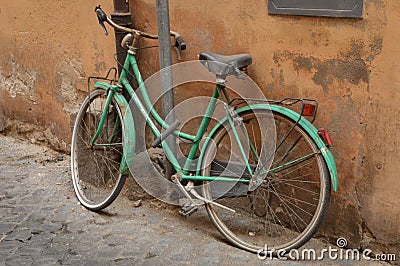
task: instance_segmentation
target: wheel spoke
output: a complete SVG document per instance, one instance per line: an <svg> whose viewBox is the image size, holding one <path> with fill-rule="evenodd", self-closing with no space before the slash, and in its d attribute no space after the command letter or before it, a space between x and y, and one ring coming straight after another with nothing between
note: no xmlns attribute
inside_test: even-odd
<svg viewBox="0 0 400 266"><path fill-rule="evenodd" d="M268 140L256 139L272 135L264 132L261 124L256 122L256 117L262 117L269 114L270 110L257 110L257 115L252 111L241 114L246 130L252 131L246 133L257 153L264 153L268 156L256 156L250 151L251 163L255 165L272 166L271 170L266 169L266 176L258 187L253 191L246 191L239 193L230 193L231 197L224 197L216 201L237 211L234 213L228 212L210 204L206 205L210 216L215 225L228 240L244 249L256 252L267 244L269 248L284 249L297 248L309 240L322 221L329 198L329 187L330 181L326 165L317 146L307 133L299 124L280 114L274 113L275 125L277 136L275 155L257 149L270 148ZM213 136L214 143L222 143L205 151L204 160L209 162L215 158L230 158L225 154L230 154L231 159L238 160L232 152L236 148L228 146L238 144L230 141L227 135L230 129L222 126ZM202 173L206 176L212 172L211 166L206 166ZM203 186L203 195L210 196L209 186ZM236 172L232 167L231 172ZM223 164L218 166L224 168Z"/></svg>

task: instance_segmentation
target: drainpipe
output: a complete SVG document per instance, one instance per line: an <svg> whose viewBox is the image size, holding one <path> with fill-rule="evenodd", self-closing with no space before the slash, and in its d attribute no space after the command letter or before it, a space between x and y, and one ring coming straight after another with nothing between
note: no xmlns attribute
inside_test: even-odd
<svg viewBox="0 0 400 266"><path fill-rule="evenodd" d="M158 40L159 52L160 70L164 69L160 78L162 97L162 110L163 116L165 119L168 113L169 115L166 121L170 126L175 120L175 116L172 111L174 107L174 94L172 88L173 83L171 70L166 71L165 69L172 65L171 52L170 30L169 7L168 0L156 0L156 8L158 27ZM167 144L171 149L174 155L176 155L176 141L175 137L171 134L166 140ZM166 162L166 178L170 179L173 173L173 169L172 165L168 162Z"/></svg>
<svg viewBox="0 0 400 266"><path fill-rule="evenodd" d="M111 15L111 19L119 25L127 27L132 29L132 23L131 14L129 8L129 0L113 0L114 7L114 11ZM121 47L121 42L126 33L115 29L115 40L118 64L118 73L120 74L127 54L126 50ZM135 152L138 153L146 150L146 146L144 141L145 137L142 130L138 130L136 133ZM145 128L145 123L144 119L140 116L135 116L134 118L135 128L141 129ZM131 106L133 113L140 113L136 106Z"/></svg>
<svg viewBox="0 0 400 266"><path fill-rule="evenodd" d="M111 15L112 20L116 22L118 25L127 27L132 28L131 14L129 11L129 4L128 0L113 0L114 6L114 11ZM126 33L116 30L115 31L115 37L117 57L118 63L119 61L118 68L118 72L120 75L122 68L122 66L124 63L125 58L127 54L126 50L124 50L121 46L121 42Z"/></svg>

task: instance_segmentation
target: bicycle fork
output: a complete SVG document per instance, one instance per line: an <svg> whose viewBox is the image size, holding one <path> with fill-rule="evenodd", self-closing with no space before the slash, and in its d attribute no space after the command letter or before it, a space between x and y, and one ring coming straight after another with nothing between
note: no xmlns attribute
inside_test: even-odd
<svg viewBox="0 0 400 266"><path fill-rule="evenodd" d="M91 141L91 146L95 146L94 145L97 139L100 134L104 124L109 108L111 101L113 97L114 91L112 90L110 90L107 96L106 103L103 110L102 115L100 119L98 127Z"/></svg>

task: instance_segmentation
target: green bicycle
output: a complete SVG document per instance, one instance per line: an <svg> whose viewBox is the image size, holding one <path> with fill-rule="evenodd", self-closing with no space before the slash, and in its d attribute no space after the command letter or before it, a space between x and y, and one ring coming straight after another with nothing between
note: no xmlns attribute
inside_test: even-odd
<svg viewBox="0 0 400 266"><path fill-rule="evenodd" d="M329 201L332 181L333 190L337 190L337 173L333 156L329 149L331 142L328 132L323 129L317 130L312 124L316 116L318 104L316 100L291 98L275 101L231 96L225 82L228 77L241 75L243 69L252 63L252 58L248 54L223 56L208 52L201 53L199 58L207 71L216 75L216 86L195 135L179 131L180 122L166 123L156 111L150 100L135 57L138 39L142 37L155 39L159 36L120 26L110 19L99 6L95 8L100 24L106 32L104 21L115 29L127 33L122 44L128 51L119 79L96 82L78 111L73 129L71 151L71 170L74 189L78 199L83 206L93 211L98 211L110 205L119 194L129 174L130 166L135 164L135 148L136 130L130 103L134 104L139 111L134 115L142 115L154 136L153 147L161 147L177 173L171 178L183 197L191 203L182 207L181 213L186 217L197 209L198 202L205 206L211 220L221 233L233 244L251 252L260 252L266 245L271 249L288 251L302 246L315 234L325 215ZM184 161L178 159L165 140L170 135L192 144ZM170 31L175 40L174 46L182 50L187 47L179 33ZM142 101L129 82L129 75L134 75L142 96ZM211 122L218 105L225 115L217 121ZM299 106L299 112L293 110L292 106Z"/></svg>

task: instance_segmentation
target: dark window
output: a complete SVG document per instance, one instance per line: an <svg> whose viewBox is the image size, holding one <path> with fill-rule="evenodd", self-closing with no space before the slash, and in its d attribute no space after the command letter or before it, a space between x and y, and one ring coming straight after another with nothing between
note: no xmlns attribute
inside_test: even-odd
<svg viewBox="0 0 400 266"><path fill-rule="evenodd" d="M340 17L361 18L362 16L363 4L363 0L268 0L268 14L280 14L295 15L314 16Z"/></svg>

